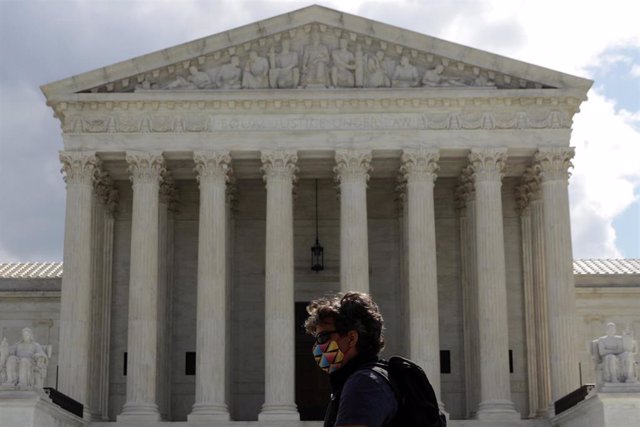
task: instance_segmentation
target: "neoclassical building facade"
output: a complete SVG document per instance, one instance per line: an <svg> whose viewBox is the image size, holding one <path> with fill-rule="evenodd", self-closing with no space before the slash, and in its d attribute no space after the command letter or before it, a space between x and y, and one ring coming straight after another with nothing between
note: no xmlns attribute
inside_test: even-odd
<svg viewBox="0 0 640 427"><path fill-rule="evenodd" d="M576 310L567 188L573 150L569 145L572 119L593 82L322 7L313 6L42 86L42 90L62 127L64 147L60 154L67 191L64 260L61 294L58 389L84 404L86 419L121 421L189 420L198 421L314 419L326 401L316 397L326 387L313 366L310 339L301 332L305 302L325 293L350 290L370 292L381 305L387 326L387 354L404 354L423 366L450 417L509 420L548 416L549 405L580 386ZM308 258L317 236L324 247L324 271L313 272Z"/></svg>

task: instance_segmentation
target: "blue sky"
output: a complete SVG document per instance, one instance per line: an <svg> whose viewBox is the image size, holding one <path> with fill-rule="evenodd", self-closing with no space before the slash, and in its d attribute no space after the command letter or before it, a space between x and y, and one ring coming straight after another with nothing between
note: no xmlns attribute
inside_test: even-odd
<svg viewBox="0 0 640 427"><path fill-rule="evenodd" d="M575 258L616 257L640 257L640 32L637 19L640 14L640 3L636 0L614 0L604 8L602 2L586 0L436 0L354 1L317 1L329 7L572 74L594 79L595 83L574 122L572 140L577 152L570 187L573 245ZM0 262L62 260L65 192L56 152L62 148L59 125L38 89L40 85L143 54L306 6L311 3L298 1L192 0L58 0L54 1L0 0L0 170Z"/></svg>

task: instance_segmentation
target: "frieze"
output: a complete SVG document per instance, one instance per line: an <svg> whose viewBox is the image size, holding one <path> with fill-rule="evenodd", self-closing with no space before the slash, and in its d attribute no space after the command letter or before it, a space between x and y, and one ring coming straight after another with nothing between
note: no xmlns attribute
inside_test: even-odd
<svg viewBox="0 0 640 427"><path fill-rule="evenodd" d="M522 111L510 112L446 112L369 114L314 115L302 114L260 115L243 115L190 113L128 114L121 112L109 114L93 114L89 117L85 114L79 115L69 114L64 122L63 131L70 134L125 133L178 133L201 132L239 131L325 130L398 130L405 129L428 130L526 129L571 128L571 120L565 111L527 112Z"/></svg>
<svg viewBox="0 0 640 427"><path fill-rule="evenodd" d="M320 24L308 24L303 26L211 52L174 64L170 64L93 88L86 92L113 92L198 90L203 91L257 89L380 88L482 87L519 89L548 88L541 83L513 76L394 43Z"/></svg>

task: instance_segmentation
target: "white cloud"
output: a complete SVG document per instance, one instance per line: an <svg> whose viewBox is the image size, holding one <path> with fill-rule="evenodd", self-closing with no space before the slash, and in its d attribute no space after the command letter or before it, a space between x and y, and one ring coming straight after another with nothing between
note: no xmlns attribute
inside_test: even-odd
<svg viewBox="0 0 640 427"><path fill-rule="evenodd" d="M62 148L58 127L37 91L38 85L245 24L309 5L308 1L220 0L213 2L193 0L98 1L77 1L57 2L0 2L0 55L11 60L10 66L0 67L0 141L3 145L2 176L11 178L0 180L0 192L6 197L0 208L1 229L0 257L16 254L26 260L57 253L61 259L61 228L64 192L57 166L56 150ZM594 0L459 0L437 1L403 0L344 0L317 2L329 7L561 71L588 77L594 70L627 58L606 55L607 51L628 47L640 48L637 18L640 14L640 3L636 0L615 0L605 5ZM634 190L638 194L638 157L640 112L616 109L615 103L594 89L575 121L572 142L577 148L574 175L571 181L572 213L575 256L619 256L611 221L633 201ZM16 188L14 178L27 170L33 171L35 164L38 173L23 179L23 188ZM20 240L6 229L21 229L27 239ZM633 64L631 75L640 76L640 64ZM23 118L30 117L30 127L24 127ZM20 192L31 195L28 204ZM37 221L47 211L46 221ZM9 206L20 206L19 214ZM22 88L18 94L10 88Z"/></svg>
<svg viewBox="0 0 640 427"><path fill-rule="evenodd" d="M640 130L634 126L634 116L624 110L617 114L614 102L592 89L589 94L589 101L582 106L581 111L575 118L572 145L576 146L575 168L570 187L574 249L574 255L578 258L609 257L621 257L620 251L615 245L615 232L613 225L614 218L638 199L636 195L640 186Z"/></svg>

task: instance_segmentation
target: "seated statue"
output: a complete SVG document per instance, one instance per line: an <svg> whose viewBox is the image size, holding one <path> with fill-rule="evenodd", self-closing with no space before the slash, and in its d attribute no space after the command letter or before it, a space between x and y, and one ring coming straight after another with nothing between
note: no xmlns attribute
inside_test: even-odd
<svg viewBox="0 0 640 427"><path fill-rule="evenodd" d="M380 50L373 55L368 55L366 63L366 72L365 87L373 88L384 87L391 87L391 81L385 69L384 52Z"/></svg>
<svg viewBox="0 0 640 427"><path fill-rule="evenodd" d="M393 75L392 86L401 88L414 87L419 86L420 82L418 71L416 67L410 64L409 57L405 55L401 57L400 64L397 66Z"/></svg>
<svg viewBox="0 0 640 427"><path fill-rule="evenodd" d="M241 87L242 70L240 67L240 59L236 56L232 56L229 63L222 66L219 71L216 82L218 87L224 89L240 89Z"/></svg>
<svg viewBox="0 0 640 427"><path fill-rule="evenodd" d="M269 69L269 64L266 58L259 56L257 52L253 50L249 52L249 58L245 65L242 81L242 87L252 89L261 89L269 87L269 81L268 77Z"/></svg>
<svg viewBox="0 0 640 427"><path fill-rule="evenodd" d="M619 383L623 382L632 383L637 381L637 364L634 357L637 353L637 344L633 337L633 333L626 329L622 336L616 334L616 327L615 323L607 323L607 334L591 342L591 354L596 365L597 383Z"/></svg>
<svg viewBox="0 0 640 427"><path fill-rule="evenodd" d="M47 346L47 352L41 345L34 341L33 331L29 328L22 329L22 340L15 344L9 347L5 338L0 346L0 361L7 361L3 364L4 370L4 377L3 387L26 389L30 389L35 387L40 388L44 385L44 381L46 377L48 363L51 355L51 346Z"/></svg>

